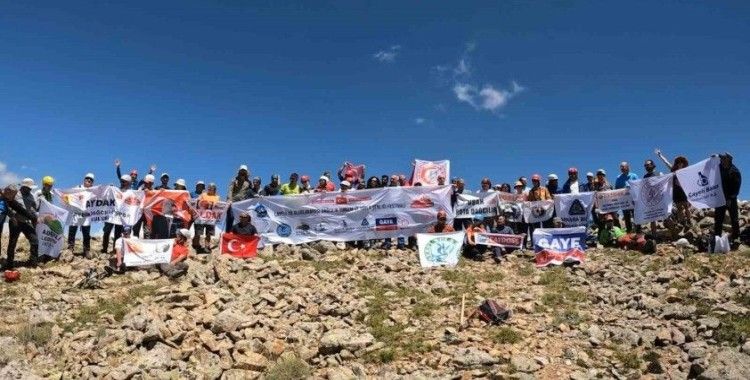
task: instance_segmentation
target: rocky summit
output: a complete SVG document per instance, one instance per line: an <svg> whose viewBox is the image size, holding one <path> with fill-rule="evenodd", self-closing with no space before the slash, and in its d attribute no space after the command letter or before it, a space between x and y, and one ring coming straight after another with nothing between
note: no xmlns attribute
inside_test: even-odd
<svg viewBox="0 0 750 380"><path fill-rule="evenodd" d="M188 275L171 281L154 270L133 270L121 275L102 276L107 255L88 260L65 252L62 259L31 268L22 268L20 281L1 284L0 378L211 379L387 378L460 379L477 378L550 379L637 378L672 379L750 379L750 251L746 247L722 256L695 252L690 248L660 243L657 254L649 255L614 249L588 249L586 263L577 267L534 268L530 251L513 253L498 264L487 258L482 261L461 260L456 268L421 269L416 252L410 250L342 249L327 241L307 245L266 247L256 259L244 261L216 254L190 256ZM469 315L485 298L493 299L513 310L509 321L493 327L474 317L465 328L460 327L462 297ZM20 248L22 261L29 249Z"/></svg>

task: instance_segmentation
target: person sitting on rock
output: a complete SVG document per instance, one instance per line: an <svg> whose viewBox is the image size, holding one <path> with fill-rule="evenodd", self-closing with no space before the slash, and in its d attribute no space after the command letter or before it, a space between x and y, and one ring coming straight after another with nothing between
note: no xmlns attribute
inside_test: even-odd
<svg viewBox="0 0 750 380"><path fill-rule="evenodd" d="M243 211L240 214L238 223L232 226L231 232L238 235L247 236L253 236L257 235L257 230L255 226L251 224L251 218L249 213Z"/></svg>
<svg viewBox="0 0 750 380"><path fill-rule="evenodd" d="M130 239L132 230L130 226L123 226L121 236L117 237L113 243L115 252L114 262L105 267L105 271L111 274L116 273L121 274L125 272L126 268L123 264L123 253L124 239Z"/></svg>
<svg viewBox="0 0 750 380"><path fill-rule="evenodd" d="M482 233L486 232L484 225L484 215L478 214L473 216L471 223L466 229L466 237L467 243L465 251L465 255L471 258L478 259L487 247L485 246L476 244L475 237L476 233Z"/></svg>
<svg viewBox="0 0 750 380"><path fill-rule="evenodd" d="M437 214L437 222L428 229L427 233L434 233L455 232L454 228L446 223L447 219L447 214L445 210L440 210Z"/></svg>
<svg viewBox="0 0 750 380"><path fill-rule="evenodd" d="M192 238L190 231L183 228L178 230L175 239L170 263L162 264L159 265L159 270L164 274L172 279L177 278L187 273L188 265L185 261L187 259L189 252L188 241Z"/></svg>
<svg viewBox="0 0 750 380"><path fill-rule="evenodd" d="M604 226L599 230L598 235L598 241L602 246L607 247L618 247L618 239L626 235L620 228L614 225L614 219L611 213L607 213L604 217Z"/></svg>

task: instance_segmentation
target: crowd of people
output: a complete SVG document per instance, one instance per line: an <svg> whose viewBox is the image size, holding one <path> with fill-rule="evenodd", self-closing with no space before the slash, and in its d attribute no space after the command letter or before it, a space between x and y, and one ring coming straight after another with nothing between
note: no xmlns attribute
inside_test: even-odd
<svg viewBox="0 0 750 380"><path fill-rule="evenodd" d="M226 201L231 203L264 196L291 196L299 194L325 192L343 192L386 187L421 186L421 183L410 183L405 175L392 175L372 176L366 179L354 170L342 170L337 173L338 188L330 172L323 172L315 185L311 184L309 176L291 172L288 182L281 183L279 174L273 174L265 187L260 177L251 177L247 166L242 164L228 186ZM639 178L626 161L619 164L619 174L611 183L604 168L585 173L585 180L579 178L579 171L572 166L567 172L567 177L561 186L555 173L547 175L545 185L540 174L532 174L530 186L527 177L521 176L513 184L505 183L493 184L489 178L483 178L476 193L497 191L516 194L520 200L529 201L551 200L558 194L604 191L629 187L628 182ZM35 229L37 214L42 199L52 202L53 177L44 176L41 188L37 188L33 179L27 178L17 185L13 184L5 187L0 198L0 235L6 219L9 226L9 238L4 269L13 268L16 248L20 235L24 235L30 245L30 265L36 264L38 243ZM465 230L467 237L465 254L475 258L490 250L497 260L508 251L497 247L483 247L475 242L474 235L479 232L489 232L530 236L537 227L565 227L560 219L555 217L543 223L529 224L521 222L507 223L505 215L489 217L475 215L467 219L454 219L452 224L447 224L447 212L441 211L436 216L436 223L425 232L447 232ZM127 226L104 223L101 252L110 252L110 238L113 231L115 239L143 234L144 238L175 238L178 253L166 271L180 271L190 242L197 254L210 252L214 226L210 225L191 224L195 233L182 226L166 231L159 231L142 217L135 225ZM622 211L624 230L619 215L598 213L594 208L590 218L596 231L598 243L604 246L617 246L648 250L653 249L656 222L642 227L633 223L633 210ZM141 180L136 169L122 175L120 160L115 160L115 167L121 190L150 190L169 189L189 191L194 200L217 203L220 199L216 184L198 181L190 192L184 179L171 180L169 173L161 173L158 186L155 182L156 165L152 165ZM738 203L737 199L741 185L741 175L730 153L720 154L720 171L726 205L716 209L714 215L714 235L719 236L723 233L723 224L728 212L731 223L730 240L736 243L740 236ZM686 227L691 224L691 205L675 176L673 198L675 212L669 225ZM89 257L91 250L91 221L77 214L70 223L68 231L68 249L73 252L77 232L81 231L84 256ZM242 212L236 224L230 211L225 222L231 232L246 235L258 234L248 214ZM689 163L685 157L680 156L671 161L657 150L656 154L670 172L687 167ZM451 203L455 207L459 194L471 194L462 178L452 178L450 182L453 189ZM649 159L644 161L644 178L660 175L653 160ZM396 241L398 249L415 246L415 238L398 237ZM79 187L86 188L94 186L96 179L94 173L87 173ZM391 248L393 239L383 239L381 248ZM114 270L122 270L122 260L118 254ZM367 248L376 241L352 242ZM446 185L446 177L438 176L438 185ZM647 227L649 233L643 233L643 227Z"/></svg>

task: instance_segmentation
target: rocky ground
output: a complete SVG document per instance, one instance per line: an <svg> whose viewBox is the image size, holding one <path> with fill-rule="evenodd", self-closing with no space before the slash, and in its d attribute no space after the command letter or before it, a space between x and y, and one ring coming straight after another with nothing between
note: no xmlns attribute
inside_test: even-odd
<svg viewBox="0 0 750 380"><path fill-rule="evenodd" d="M21 281L0 284L0 369L0 378L97 378L120 379L163 378L213 379L382 378L516 378L520 379L661 378L750 379L750 250L746 247L726 255L707 255L660 244L657 254L648 256L614 249L589 249L586 263L580 267L535 269L530 252L511 255L500 264L462 260L456 268L422 270L415 251L338 249L333 243L321 242L305 246L266 248L257 259L245 261L214 255L191 256L189 274L178 280L168 280L155 271L139 270L98 280L84 275L92 268L101 270L107 258L88 260L65 253L63 259L35 268L21 268ZM459 329L461 297L466 295L467 313L487 297L511 307L514 313L506 325L492 327L473 319L467 329Z"/></svg>

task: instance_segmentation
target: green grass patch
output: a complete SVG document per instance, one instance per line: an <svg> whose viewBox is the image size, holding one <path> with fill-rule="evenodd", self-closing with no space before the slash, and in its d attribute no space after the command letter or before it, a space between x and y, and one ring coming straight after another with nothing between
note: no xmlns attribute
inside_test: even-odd
<svg viewBox="0 0 750 380"><path fill-rule="evenodd" d="M115 321L121 322L125 315L129 312L133 305L137 304L141 299L154 293L160 286L149 284L147 285L140 285L129 289L124 293L119 294L109 298L98 298L95 304L91 305L84 305L80 306L72 321L63 325L64 331L73 332L79 330L85 326L92 326L98 324L100 318L106 314L112 315Z"/></svg>
<svg viewBox="0 0 750 380"><path fill-rule="evenodd" d="M527 277L531 276L537 272L536 268L531 264L529 263L524 263L518 266L517 272L520 276Z"/></svg>
<svg viewBox="0 0 750 380"><path fill-rule="evenodd" d="M305 267L309 267L313 268L316 272L325 271L330 272L334 272L340 269L346 268L350 264L343 260L319 261L294 260L296 261L291 261L283 262L282 265L291 268L295 269Z"/></svg>
<svg viewBox="0 0 750 380"><path fill-rule="evenodd" d="M390 319L390 313L402 307L398 304L405 299L410 298L417 300L416 304L412 305L410 311L410 316L417 319L429 317L437 307L430 296L417 290L383 284L373 278L365 278L358 283L359 293L367 299L367 313L362 314L360 320L366 324L371 334L380 342L385 343L385 348L369 353L365 358L371 362L387 363L400 357L407 357L413 354L429 352L434 348L425 343L425 332L419 331L408 333L404 332L408 325L395 323Z"/></svg>
<svg viewBox="0 0 750 380"><path fill-rule="evenodd" d="M617 347L614 350L614 358L618 361L626 368L633 370L640 368L642 361L636 352L631 350L624 350Z"/></svg>
<svg viewBox="0 0 750 380"><path fill-rule="evenodd" d="M557 309L563 308L567 309L575 304L585 302L587 298L586 294L574 289L568 278L565 268L561 267L557 267L546 270L540 277L539 284L545 286L545 291L541 298L541 303L545 306Z"/></svg>
<svg viewBox="0 0 750 380"><path fill-rule="evenodd" d="M494 342L500 344L514 344L520 342L523 338L518 332L513 329L509 327L499 327L490 331L490 339Z"/></svg>
<svg viewBox="0 0 750 380"><path fill-rule="evenodd" d="M308 364L296 357L289 357L280 359L265 371L264 378L267 380L292 380L308 378L312 376L312 372Z"/></svg>
<svg viewBox="0 0 750 380"><path fill-rule="evenodd" d="M714 334L717 341L731 343L729 344L738 345L743 344L750 336L750 316L745 316L730 314L717 317L721 320L721 324Z"/></svg>
<svg viewBox="0 0 750 380"><path fill-rule="evenodd" d="M559 313L554 318L553 325L557 326L563 323L570 326L576 326L585 320L576 310L572 309L566 309Z"/></svg>
<svg viewBox="0 0 750 380"><path fill-rule="evenodd" d="M52 323L45 323L37 325L24 324L17 328L15 335L19 342L24 344L31 343L38 347L43 347L49 342L52 336Z"/></svg>

